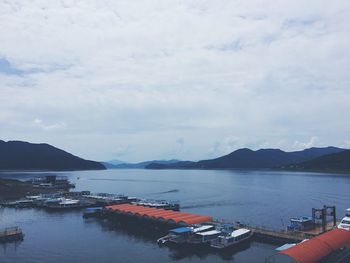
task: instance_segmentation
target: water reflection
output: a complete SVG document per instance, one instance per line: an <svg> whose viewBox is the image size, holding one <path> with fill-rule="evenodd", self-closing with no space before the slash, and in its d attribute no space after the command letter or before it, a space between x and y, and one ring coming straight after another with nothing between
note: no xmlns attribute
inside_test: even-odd
<svg viewBox="0 0 350 263"><path fill-rule="evenodd" d="M150 243L158 246L155 241L159 238L167 234L167 230L166 228L154 226L150 227L143 224L136 225L134 224L128 224L121 221L115 221L104 219L89 218L84 220L84 224L89 225L100 225L102 231L115 233L117 235L122 236L126 236L134 242L139 242ZM210 255L215 255L226 261L231 261L234 259L234 255L238 253L246 250L251 247L250 242L246 242L224 250L219 250L208 247L194 246L190 246L185 244L176 246L159 246L159 249L167 249L169 252L169 256L172 260L177 261L187 258L195 257L201 259L206 259Z"/></svg>

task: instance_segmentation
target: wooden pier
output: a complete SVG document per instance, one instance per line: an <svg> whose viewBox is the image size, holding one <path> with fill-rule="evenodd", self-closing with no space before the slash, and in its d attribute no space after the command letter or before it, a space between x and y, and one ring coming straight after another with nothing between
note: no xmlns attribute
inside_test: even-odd
<svg viewBox="0 0 350 263"><path fill-rule="evenodd" d="M314 234L296 231L277 231L260 228L254 227L247 227L254 232L254 234L255 238L259 240L277 243L298 243L306 239L309 239L314 237L318 234Z"/></svg>
<svg viewBox="0 0 350 263"><path fill-rule="evenodd" d="M316 225L313 229L305 231L280 230L277 230L261 227L240 223L242 222L230 222L222 220L216 220L212 223L217 224L221 224L225 223L234 225L236 229L245 228L249 229L254 232L254 238L262 242L274 243L278 244L291 243L298 243L306 239L310 239L330 230L334 228L333 222L329 222L326 226L325 231L321 225Z"/></svg>
<svg viewBox="0 0 350 263"><path fill-rule="evenodd" d="M257 227L251 226L244 226L251 230L255 233L255 237L260 240L264 241L268 241L280 243L286 243L290 242L294 243L298 243L306 239L310 239L328 231L334 229L333 222L329 222L324 229L321 225L317 226L310 230L301 231L281 230L274 230Z"/></svg>

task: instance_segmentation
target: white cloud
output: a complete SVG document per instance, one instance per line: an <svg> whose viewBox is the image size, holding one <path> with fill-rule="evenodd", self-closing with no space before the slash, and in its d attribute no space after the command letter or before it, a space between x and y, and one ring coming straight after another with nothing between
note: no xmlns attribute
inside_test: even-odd
<svg viewBox="0 0 350 263"><path fill-rule="evenodd" d="M219 141L218 153L245 146L255 148L260 146L279 147L289 150L308 144L303 142L314 136L321 138L324 144L340 145L346 140L350 130L344 123L343 116L350 115L350 78L348 73L350 68L350 2L344 0L328 1L275 1L269 0L233 1L157 0L137 1L62 1L24 0L0 1L0 59L6 59L12 71L22 74L8 74L0 69L0 136L5 139L23 139L53 143L57 146L67 146L75 153L94 159L113 159L113 149L130 145L123 158L136 161L156 157L168 152L164 158L199 159L213 155L212 146ZM186 142L180 151L173 151L175 141L181 137ZM233 144L224 141L234 133L241 143ZM32 124L39 115L43 123ZM76 137L85 139L85 147L78 141ZM95 150L87 153L89 147Z"/></svg>
<svg viewBox="0 0 350 263"><path fill-rule="evenodd" d="M319 138L316 136L312 136L309 141L305 142L303 142L295 141L294 146L295 149L300 149L300 150L313 147L314 146L319 142Z"/></svg>
<svg viewBox="0 0 350 263"><path fill-rule="evenodd" d="M66 128L66 124L62 122L46 124L43 120L39 119L35 119L34 121L34 125L40 128L45 131L48 131L61 130Z"/></svg>

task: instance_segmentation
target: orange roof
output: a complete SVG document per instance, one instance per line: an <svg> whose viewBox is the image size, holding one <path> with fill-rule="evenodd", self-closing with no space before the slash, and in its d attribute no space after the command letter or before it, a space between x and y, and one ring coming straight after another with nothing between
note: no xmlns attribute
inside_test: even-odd
<svg viewBox="0 0 350 263"><path fill-rule="evenodd" d="M212 218L207 216L203 216L175 211L162 209L152 208L142 206L138 206L129 204L122 204L118 205L113 205L105 207L110 210L117 211L124 213L130 213L134 215L139 214L137 215L152 217L156 219L162 219L166 221L170 221L171 220L177 223L181 222L187 224L194 224L203 222L207 222L212 220Z"/></svg>
<svg viewBox="0 0 350 263"><path fill-rule="evenodd" d="M127 204L123 204L121 205L116 205L108 206L107 209L117 210L125 212L135 212L135 213L139 212L154 211L154 208L150 208L146 207L138 206Z"/></svg>
<svg viewBox="0 0 350 263"><path fill-rule="evenodd" d="M196 218L200 215L193 214L189 214L191 215L184 215L180 217L175 217L171 219L176 223L178 223L182 221L184 222L184 220L188 220L194 218Z"/></svg>
<svg viewBox="0 0 350 263"><path fill-rule="evenodd" d="M177 218L182 218L190 216L194 216L194 214L184 213L180 213L180 214L173 216L171 219L175 221Z"/></svg>
<svg viewBox="0 0 350 263"><path fill-rule="evenodd" d="M156 211L152 210L154 211L150 211L146 214L149 216L152 216L164 213L166 211L163 210L160 211L158 208ZM167 211L169 210L165 210Z"/></svg>
<svg viewBox="0 0 350 263"><path fill-rule="evenodd" d="M345 230L341 229L334 229L321 235L311 239L298 244L288 249L279 252L279 254L283 254L287 255L292 258L299 263L314 263L320 260L325 257L332 252L337 250L341 248L350 243L350 231Z"/></svg>
<svg viewBox="0 0 350 263"><path fill-rule="evenodd" d="M189 225L201 223L208 222L212 221L212 217L206 216L197 216L197 217L186 219L181 220L181 222L183 222Z"/></svg>
<svg viewBox="0 0 350 263"><path fill-rule="evenodd" d="M154 213L150 214L151 217L158 218L162 216L163 215L167 215L169 214L169 210L164 210L162 209L161 211L157 211L157 213Z"/></svg>
<svg viewBox="0 0 350 263"><path fill-rule="evenodd" d="M171 219L180 215L183 213L180 214L180 212L175 212L173 213L169 213L165 215L158 216L158 219L165 219L163 220Z"/></svg>

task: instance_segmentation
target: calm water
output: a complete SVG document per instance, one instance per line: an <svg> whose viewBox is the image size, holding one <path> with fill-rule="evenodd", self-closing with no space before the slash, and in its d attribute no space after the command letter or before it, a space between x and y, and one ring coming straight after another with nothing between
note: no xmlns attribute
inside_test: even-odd
<svg viewBox="0 0 350 263"><path fill-rule="evenodd" d="M260 171L190 171L176 170L164 171L142 170L108 170L105 171L69 172L60 174L68 176L77 186L76 190L88 190L95 192L123 193L131 196L179 200L184 211L213 216L218 219L224 219L279 229L287 225L290 217L302 215L311 215L311 207L320 207L326 204L337 206L338 218L343 216L345 208L350 207L350 175L337 175L310 173L299 173ZM25 235L24 242L0 245L0 263L29 262L153 262L264 262L265 258L274 253L274 245L253 242L248 246L224 254L205 251L192 251L176 250L165 247L159 248L155 241L157 234L144 234L117 226L106 221L92 220L83 220L79 211L49 213L40 209L20 209L0 209L0 228L15 225L22 227ZM12 174L4 173L0 177L14 177L22 179L39 175L32 173L20 173Z"/></svg>

